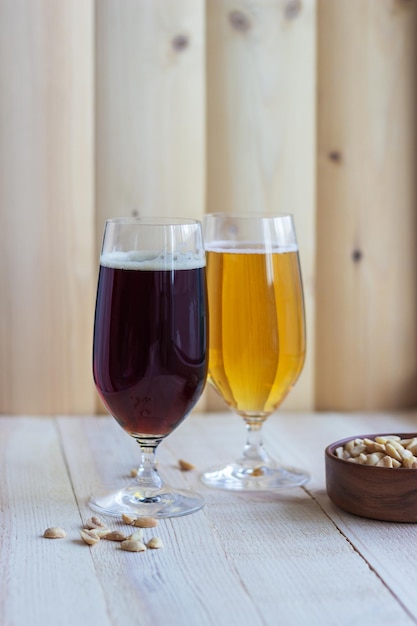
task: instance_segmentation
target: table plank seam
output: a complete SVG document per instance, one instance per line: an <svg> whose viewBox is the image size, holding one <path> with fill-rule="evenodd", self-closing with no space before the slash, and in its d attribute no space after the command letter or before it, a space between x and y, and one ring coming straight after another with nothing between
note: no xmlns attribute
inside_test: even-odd
<svg viewBox="0 0 417 626"><path fill-rule="evenodd" d="M417 625L417 620L410 611L400 598L381 576L377 570L361 552L359 548L353 543L353 539L349 538L338 525L334 519L330 516L317 499L312 491L310 491L305 485L301 487L313 500L318 506L323 513L330 521L345 540L349 544L353 550L364 562L373 574L379 579L382 584L401 607L409 618Z"/></svg>

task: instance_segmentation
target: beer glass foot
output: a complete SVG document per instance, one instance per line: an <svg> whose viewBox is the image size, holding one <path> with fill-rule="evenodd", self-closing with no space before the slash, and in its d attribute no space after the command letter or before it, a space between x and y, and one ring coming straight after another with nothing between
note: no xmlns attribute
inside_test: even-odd
<svg viewBox="0 0 417 626"><path fill-rule="evenodd" d="M245 446L240 457L234 462L222 467L208 469L200 475L200 480L207 486L230 490L253 491L270 491L300 486L305 484L309 479L309 474L301 469L281 465L265 448L262 443L262 426L265 416L245 416L247 437Z"/></svg>
<svg viewBox="0 0 417 626"><path fill-rule="evenodd" d="M225 466L216 468L212 468L201 474L200 479L206 486L229 490L254 491L270 491L304 485L309 479L309 474L303 470L281 466L270 467L263 465L252 467L245 466L238 463L232 463Z"/></svg>
<svg viewBox="0 0 417 626"><path fill-rule="evenodd" d="M204 498L195 492L177 490L165 485L163 489L157 492L142 491L135 481L124 488L104 495L90 498L89 505L91 509L103 515L118 517L125 514L137 517L149 516L159 518L179 517L196 512L204 506Z"/></svg>

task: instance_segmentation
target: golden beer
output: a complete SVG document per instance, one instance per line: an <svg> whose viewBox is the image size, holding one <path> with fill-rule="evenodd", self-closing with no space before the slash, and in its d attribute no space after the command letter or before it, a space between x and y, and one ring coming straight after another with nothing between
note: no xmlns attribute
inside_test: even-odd
<svg viewBox="0 0 417 626"><path fill-rule="evenodd" d="M209 380L229 405L242 415L261 416L265 417L277 408L296 381L303 367L306 349L303 294L298 253L297 248L271 252L246 246L243 247L207 249L207 273L210 311L209 320Z"/></svg>

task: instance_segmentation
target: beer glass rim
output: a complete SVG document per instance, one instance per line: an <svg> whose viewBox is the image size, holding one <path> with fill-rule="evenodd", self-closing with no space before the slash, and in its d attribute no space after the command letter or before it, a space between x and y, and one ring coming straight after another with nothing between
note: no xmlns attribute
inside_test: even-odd
<svg viewBox="0 0 417 626"><path fill-rule="evenodd" d="M106 224L135 225L158 226L158 225L165 226L188 225L196 225L201 224L200 220L192 218L161 216L145 216L143 217L135 216L129 217L121 217L109 218L106 220Z"/></svg>
<svg viewBox="0 0 417 626"><path fill-rule="evenodd" d="M294 217L292 213L288 212L266 213L246 213L224 212L209 212L204 215L204 219L211 217L225 218L234 219L263 219L267 220L269 219L290 218Z"/></svg>
<svg viewBox="0 0 417 626"><path fill-rule="evenodd" d="M287 213L279 213L272 215L249 213L232 213L218 212L216 213L206 214L203 224L204 237L206 250L210 250L230 248L231 242L239 242L240 252L258 249L267 244L281 250L298 250L293 214ZM241 244L245 244L244 249Z"/></svg>

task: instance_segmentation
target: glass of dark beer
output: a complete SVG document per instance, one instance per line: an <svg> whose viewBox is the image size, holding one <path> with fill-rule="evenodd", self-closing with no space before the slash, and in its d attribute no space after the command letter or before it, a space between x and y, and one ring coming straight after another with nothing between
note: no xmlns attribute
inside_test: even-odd
<svg viewBox="0 0 417 626"><path fill-rule="evenodd" d="M262 424L278 408L297 380L303 368L306 348L303 294L298 248L292 215L264 216L260 215L208 214L204 221L204 235L207 254L207 277L210 312L209 337L209 370L208 379L232 410L243 418L247 432L247 439L242 454L236 461L207 470L201 478L206 485L227 489L255 491L272 490L304 484L309 478L304 470L283 466L267 452L262 442Z"/></svg>
<svg viewBox="0 0 417 626"><path fill-rule="evenodd" d="M207 374L207 304L205 255L201 224L196 219L156 218L127 218L111 219L106 222L100 260L95 316L93 350L93 371L95 384L106 408L121 426L140 445L141 459L136 478L129 484L115 492L91 498L90 504L93 509L104 514L119 516L124 513L136 516L175 517L198 511L204 504L199 494L174 489L165 483L157 468L155 453L158 446L188 415L202 394Z"/></svg>

